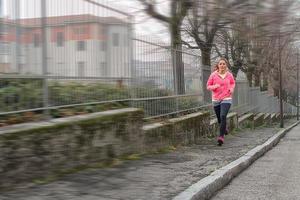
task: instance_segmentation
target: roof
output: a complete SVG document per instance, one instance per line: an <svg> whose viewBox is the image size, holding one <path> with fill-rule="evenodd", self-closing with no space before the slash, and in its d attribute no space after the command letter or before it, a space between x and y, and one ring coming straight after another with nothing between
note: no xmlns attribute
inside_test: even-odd
<svg viewBox="0 0 300 200"><path fill-rule="evenodd" d="M71 23L93 22L97 23L108 24L126 24L126 22L122 20L115 17L101 17L93 15L88 14L84 14L82 15L71 15L59 16L47 17L46 20L46 24L49 26L66 24ZM20 19L20 24L24 26L41 26L41 18L28 18L24 19ZM12 24L16 23L16 20L14 20L3 18L5 19L1 19L0 23L1 22Z"/></svg>

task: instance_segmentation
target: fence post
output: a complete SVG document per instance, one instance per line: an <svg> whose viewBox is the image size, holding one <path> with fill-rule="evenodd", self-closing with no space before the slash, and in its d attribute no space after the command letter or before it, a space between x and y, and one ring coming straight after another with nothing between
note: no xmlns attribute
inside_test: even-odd
<svg viewBox="0 0 300 200"><path fill-rule="evenodd" d="M204 65L202 67L202 82L203 98L204 102L209 103L211 102L211 96L210 91L207 90L206 85L206 84L211 72L211 70L210 66Z"/></svg>
<svg viewBox="0 0 300 200"><path fill-rule="evenodd" d="M46 10L46 6L47 0L41 0L41 17L42 33L42 37L41 35L42 41L42 68L43 86L43 103L45 118L49 118L49 112L48 108L49 106L48 95L48 84L47 75L48 71L47 60L47 32L46 19L47 15Z"/></svg>
<svg viewBox="0 0 300 200"><path fill-rule="evenodd" d="M20 26L20 0L15 0L15 18L15 23L16 21L15 28L15 33L16 37L15 46L15 67L14 71L17 73L20 73L20 46L21 48L20 41L20 33L21 35Z"/></svg>
<svg viewBox="0 0 300 200"><path fill-rule="evenodd" d="M177 65L181 65L181 60L179 61L177 57L178 55L177 49L171 49L171 53L173 57L173 69L174 85L174 93L177 95L181 94L181 90L182 84L180 76L182 76L177 73L180 73L178 69L179 66ZM179 111L178 110L178 98L175 98L175 112Z"/></svg>
<svg viewBox="0 0 300 200"><path fill-rule="evenodd" d="M233 94L233 106L238 108L236 110L236 111L238 114L239 116L240 112L240 108L238 107L240 102L239 99L239 89L241 86L240 84L242 83L238 82L238 85L237 83Z"/></svg>
<svg viewBox="0 0 300 200"><path fill-rule="evenodd" d="M134 30L133 26L135 19L133 16L128 16L129 20L128 25L129 23L128 34L128 45L130 53L129 57L128 60L129 58L130 76L129 74L130 80L130 89L129 87L130 95L130 101L129 103L131 107L135 107L136 106L134 101L133 100L136 96L136 87L135 89L136 83L136 79L137 81L136 74L136 68L135 55L136 51L134 43Z"/></svg>
<svg viewBox="0 0 300 200"><path fill-rule="evenodd" d="M2 0L0 0L0 18L4 17L3 16L3 5Z"/></svg>

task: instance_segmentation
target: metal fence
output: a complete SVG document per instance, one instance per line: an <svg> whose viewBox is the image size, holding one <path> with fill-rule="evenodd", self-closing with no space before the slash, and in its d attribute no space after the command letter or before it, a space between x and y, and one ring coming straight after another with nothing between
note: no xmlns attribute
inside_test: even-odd
<svg viewBox="0 0 300 200"><path fill-rule="evenodd" d="M103 104L111 102L120 102L128 106L144 108L147 118L165 116L186 111L191 111L209 107L204 101L203 78L203 68L200 64L202 59L198 54L186 49L180 51L172 49L167 45L152 39L138 37L133 34L133 17L119 10L109 7L109 0L2 0L4 10L0 20L0 115L4 114L71 107ZM239 81L235 93L233 109L240 114L250 111L259 112L278 112L278 101L274 98L260 92L255 88L248 88L246 81ZM285 111L291 113L296 109L285 103ZM180 65L181 78L174 67ZM178 94L178 82L182 83L182 91Z"/></svg>
<svg viewBox="0 0 300 200"><path fill-rule="evenodd" d="M1 49L0 58L1 86L0 99L3 104L0 108L2 114L18 111L28 111L61 107L84 104L85 105L101 103L109 101L128 101L131 93L129 87L133 79L132 72L133 68L132 41L132 24L131 16L127 14L108 7L109 1L69 0L3 0L4 9L0 24Z"/></svg>
<svg viewBox="0 0 300 200"><path fill-rule="evenodd" d="M135 69L133 81L133 98L134 106L144 108L148 117L155 116L162 116L170 114L174 114L186 110L199 108L203 103L203 99L201 81L201 61L199 56L187 50L180 52L170 48L166 45L147 39L147 41L139 39L134 39L134 45L135 49L134 58L134 69ZM179 95L176 88L176 83L180 80L176 80L176 72L173 67L173 59L172 55L182 56L182 64L181 66L183 75L184 93Z"/></svg>
<svg viewBox="0 0 300 200"><path fill-rule="evenodd" d="M261 92L260 87L249 87L248 84L247 80L237 80L236 83L236 88L234 93L233 102L233 110L239 114L240 115L241 115L248 112L259 113L279 113L280 111L279 100L278 98L271 95L266 91ZM288 103L284 102L283 105L283 109L284 113L291 115L296 115L297 113L297 107Z"/></svg>
<svg viewBox="0 0 300 200"><path fill-rule="evenodd" d="M4 48L0 58L1 86L0 97L3 103L0 109L1 114L84 105L92 105L110 102L124 102L131 106L141 107L145 109L147 117L168 114L201 106L201 69L199 56L187 51L180 52L170 49L167 45L154 41L133 37L132 16L108 6L110 1L72 0L18 0L8 1L4 0L6 16L1 18L1 44ZM178 95L175 85L177 81L174 72L172 54L181 55L184 78L184 87L185 93Z"/></svg>

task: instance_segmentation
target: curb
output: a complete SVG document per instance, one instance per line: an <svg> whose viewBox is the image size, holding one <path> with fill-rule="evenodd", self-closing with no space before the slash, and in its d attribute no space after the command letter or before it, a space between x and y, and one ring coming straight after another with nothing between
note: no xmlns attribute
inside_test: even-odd
<svg viewBox="0 0 300 200"><path fill-rule="evenodd" d="M300 123L299 121L280 131L270 138L263 144L258 146L251 150L241 157L225 166L213 172L213 173L197 182L175 197L174 196L173 200L206 200L212 197L217 191L221 189L225 186L236 176L252 164L256 160L279 143L280 139L286 135L286 133L296 126Z"/></svg>

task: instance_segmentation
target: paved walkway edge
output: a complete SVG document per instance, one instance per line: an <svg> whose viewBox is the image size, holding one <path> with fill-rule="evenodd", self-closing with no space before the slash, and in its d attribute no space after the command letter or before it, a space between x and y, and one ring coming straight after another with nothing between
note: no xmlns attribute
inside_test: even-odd
<svg viewBox="0 0 300 200"><path fill-rule="evenodd" d="M173 200L206 200L212 197L217 191L221 189L225 186L236 176L252 164L256 160L263 155L279 142L281 138L285 136L288 131L289 131L300 123L299 121L280 131L270 138L263 144L256 147L238 159L219 169L215 171L210 175L202 179L196 183L192 185L180 194L173 198Z"/></svg>

